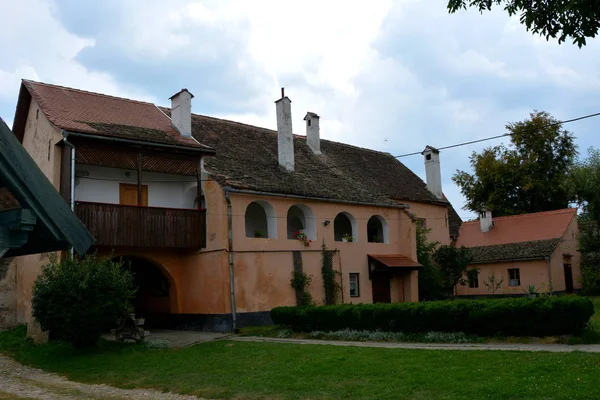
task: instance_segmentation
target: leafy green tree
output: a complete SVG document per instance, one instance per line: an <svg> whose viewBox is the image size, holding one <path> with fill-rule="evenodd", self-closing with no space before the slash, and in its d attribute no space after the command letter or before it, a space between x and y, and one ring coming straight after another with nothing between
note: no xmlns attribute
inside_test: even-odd
<svg viewBox="0 0 600 400"><path fill-rule="evenodd" d="M573 135L562 128L560 122L547 113L534 111L527 120L507 124L506 128L509 132L512 144L509 148L502 145L484 149L481 153L472 152L470 162L474 174L459 170L451 179L459 186L466 199L465 208L478 213L485 207L492 210L495 216L501 216L553 210L567 207L570 199L570 193L568 181L569 169L573 166L577 152Z"/></svg>
<svg viewBox="0 0 600 400"><path fill-rule="evenodd" d="M578 162L571 170L570 179L571 188L574 200L579 207L581 212L579 216L579 227L580 231L578 239L579 249L582 254L581 265L581 281L584 291L589 294L600 294L600 151L590 147L587 159Z"/></svg>
<svg viewBox="0 0 600 400"><path fill-rule="evenodd" d="M454 13L461 9L469 7L476 7L480 12L489 11L494 7L503 5L504 10L511 16L519 14L521 24L525 25L528 31L543 36L547 39L558 37L559 44L571 38L580 48L586 44L586 38L595 37L600 27L600 1L596 0L448 0L448 8L450 13Z"/></svg>
<svg viewBox="0 0 600 400"><path fill-rule="evenodd" d="M445 245L441 245L433 254L433 258L439 267L441 282L441 287L443 291L447 296L452 297L456 285L465 283L465 276L469 265L473 259L468 248L464 246L457 248L453 246Z"/></svg>
<svg viewBox="0 0 600 400"><path fill-rule="evenodd" d="M119 262L114 262L109 259L90 254L82 258L66 258L59 260L55 257L46 265L34 283L32 303L33 315L39 322L43 330L49 330L51 339L65 340L78 347L93 346L104 330L115 325L116 321L131 310L130 301L134 294L132 273Z"/></svg>
<svg viewBox="0 0 600 400"><path fill-rule="evenodd" d="M440 244L437 242L429 242L427 238L427 234L430 230L425 229L421 225L417 225L416 232L417 254L417 260L424 267L419 272L418 278L419 294L420 300L438 300L443 298L440 273L433 260L432 256L436 248Z"/></svg>

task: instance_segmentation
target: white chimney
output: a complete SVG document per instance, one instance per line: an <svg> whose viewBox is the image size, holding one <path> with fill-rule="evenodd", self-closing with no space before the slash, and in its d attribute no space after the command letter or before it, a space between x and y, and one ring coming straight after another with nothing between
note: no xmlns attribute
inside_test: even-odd
<svg viewBox="0 0 600 400"><path fill-rule="evenodd" d="M321 154L320 147L320 130L319 123L320 117L316 113L308 112L304 118L306 122L306 128L307 144L315 154Z"/></svg>
<svg viewBox="0 0 600 400"><path fill-rule="evenodd" d="M292 128L291 101L284 93L284 88L281 89L282 98L275 102L276 106L277 125L278 137L278 156L279 164L289 171L294 171L294 148Z"/></svg>
<svg viewBox="0 0 600 400"><path fill-rule="evenodd" d="M485 233L490 231L494 225L493 220L492 213L490 209L484 208L480 213L480 224L481 232Z"/></svg>
<svg viewBox="0 0 600 400"><path fill-rule="evenodd" d="M430 146L426 146L425 150L423 151L426 175L426 179L427 189L435 195L439 200L443 199L442 185L441 180L441 173L439 155L439 150L436 149Z"/></svg>
<svg viewBox="0 0 600 400"><path fill-rule="evenodd" d="M173 126L179 131L182 136L191 137L192 133L191 124L191 100L194 96L185 88L174 95L170 97L171 103L171 118Z"/></svg>

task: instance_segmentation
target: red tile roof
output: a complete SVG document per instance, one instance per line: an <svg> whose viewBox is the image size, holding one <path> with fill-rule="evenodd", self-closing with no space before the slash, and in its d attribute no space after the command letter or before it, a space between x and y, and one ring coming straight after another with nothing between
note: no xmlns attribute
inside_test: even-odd
<svg viewBox="0 0 600 400"><path fill-rule="evenodd" d="M494 225L490 231L485 233L481 232L479 220L473 221L463 222L460 229L460 233L457 242L458 246L472 247L498 245L561 238L570 223L576 214L576 209L572 208L543 212L526 214L504 217L493 218Z"/></svg>
<svg viewBox="0 0 600 400"><path fill-rule="evenodd" d="M61 129L70 131L130 139L144 140L150 142L199 147L203 147L195 139L182 137L176 129L172 126L170 118L152 103L143 102L54 85L27 80L23 80L23 84L37 102L48 119L56 126Z"/></svg>

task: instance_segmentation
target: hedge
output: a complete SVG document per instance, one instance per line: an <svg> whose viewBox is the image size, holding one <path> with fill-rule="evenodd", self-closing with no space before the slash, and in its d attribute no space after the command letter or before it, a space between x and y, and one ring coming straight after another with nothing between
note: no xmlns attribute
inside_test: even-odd
<svg viewBox="0 0 600 400"><path fill-rule="evenodd" d="M415 333L420 332L459 332L483 336L503 335L508 336L546 336L579 333L587 324L594 312L593 304L589 298L574 296L561 297L515 298L476 300L455 300L414 303L370 304L297 307L277 307L270 312L274 323L288 327L297 332L326 331L334 331L346 329Z"/></svg>

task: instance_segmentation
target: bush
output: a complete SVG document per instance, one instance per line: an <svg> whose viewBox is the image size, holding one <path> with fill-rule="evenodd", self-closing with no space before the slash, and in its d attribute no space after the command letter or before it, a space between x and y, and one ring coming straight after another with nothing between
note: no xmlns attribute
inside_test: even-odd
<svg viewBox="0 0 600 400"><path fill-rule="evenodd" d="M83 258L66 258L62 260L52 259L49 265L44 266L40 275L34 283L32 303L33 315L39 322L42 328L50 331L51 339L58 339L67 341L78 347L94 345L105 329L115 325L116 321L131 310L130 300L134 294L132 273L123 268L121 262L114 262L107 258L102 258L95 255L88 255Z"/></svg>
<svg viewBox="0 0 600 400"><path fill-rule="evenodd" d="M581 277L582 291L587 295L600 295L600 253L582 253L581 267Z"/></svg>
<svg viewBox="0 0 600 400"><path fill-rule="evenodd" d="M505 335L510 336L544 336L579 333L587 324L594 311L593 303L588 298L573 296L560 297L488 299L489 300L464 300L410 303L342 305L311 307L279 307L272 310L271 315L273 322L300 332L354 330L384 331L409 333L444 332L461 332L468 334L483 336Z"/></svg>

